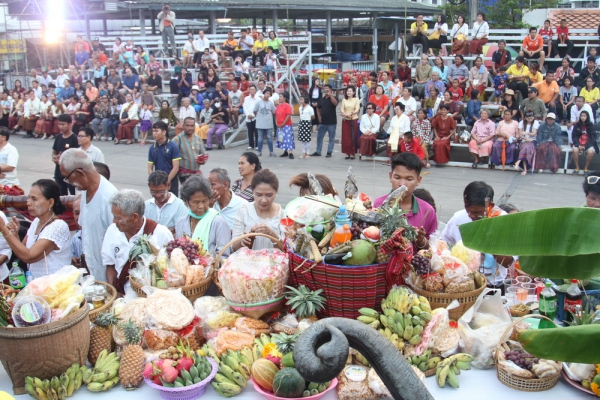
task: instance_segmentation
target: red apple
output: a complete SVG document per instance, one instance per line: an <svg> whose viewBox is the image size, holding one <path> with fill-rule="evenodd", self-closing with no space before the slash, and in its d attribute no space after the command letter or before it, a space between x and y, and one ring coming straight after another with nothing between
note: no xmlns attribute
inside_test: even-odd
<svg viewBox="0 0 600 400"><path fill-rule="evenodd" d="M380 230L378 227L374 226L369 226L369 227L362 231L365 238L373 241L378 241L380 238Z"/></svg>

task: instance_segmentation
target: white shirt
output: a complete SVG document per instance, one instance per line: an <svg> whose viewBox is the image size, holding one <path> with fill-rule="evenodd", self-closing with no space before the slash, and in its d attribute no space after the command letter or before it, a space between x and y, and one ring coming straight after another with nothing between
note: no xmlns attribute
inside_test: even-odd
<svg viewBox="0 0 600 400"><path fill-rule="evenodd" d="M110 198L117 193L116 187L102 176L101 181L98 189L89 203L87 200L87 191L82 191L81 208L78 222L82 229L83 252L85 255L86 263L91 273L97 280L106 281L106 269L102 262L101 247L99 244L103 242L107 229L113 222L113 217L110 202Z"/></svg>
<svg viewBox="0 0 600 400"><path fill-rule="evenodd" d="M254 109L260 98L256 93L254 97L250 96L252 95L245 96L243 104L243 109L245 110L246 116L248 121L252 121L256 120L254 114L253 117L249 117L248 114L251 114Z"/></svg>
<svg viewBox="0 0 600 400"><path fill-rule="evenodd" d="M9 261L13 252L3 236L0 236L0 255L6 255ZM7 278L9 273L9 269L6 263L3 263L0 267L0 280L3 280ZM0 210L0 218L4 219L5 224L8 224L8 220L4 213Z"/></svg>
<svg viewBox="0 0 600 400"><path fill-rule="evenodd" d="M279 210L272 218L264 219L258 216L253 202L244 202L239 205L238 210L234 218L232 233L232 238L236 238L247 232L249 232L252 227L259 224L264 224L278 234L279 238L283 239L285 235L285 231L284 231L280 221L286 217L283 207L278 204ZM256 250L273 248L273 245L270 239L263 237L256 237L254 242L253 249Z"/></svg>
<svg viewBox="0 0 600 400"><path fill-rule="evenodd" d="M39 223L39 218L35 218L27 232L26 248L30 249L34 245L37 240L44 239L52 241L58 248L47 254L38 261L28 265L34 279L51 274L57 271L66 265L71 265L71 248L70 244L71 238L68 225L63 220L56 218L45 226L36 236L35 232Z"/></svg>
<svg viewBox="0 0 600 400"><path fill-rule="evenodd" d="M62 74L64 75L57 75L57 77L55 81L55 86L58 88L63 88L65 87L64 83L65 79L69 80L69 76L66 74Z"/></svg>
<svg viewBox="0 0 600 400"><path fill-rule="evenodd" d="M104 163L105 161L104 156L101 150L92 144L91 143L87 150L84 150L86 154L88 154L90 158L91 158L93 162L99 162Z"/></svg>
<svg viewBox="0 0 600 400"><path fill-rule="evenodd" d="M0 165L7 165L15 167L11 172L3 171L1 173L5 174L5 178L0 179L0 184L10 186L19 185L19 181L17 178L17 168L19 157L17 149L11 144L7 143L4 147L0 149Z"/></svg>
<svg viewBox="0 0 600 400"><path fill-rule="evenodd" d="M185 119L185 118L192 117L196 122L196 112L193 106L189 105L186 109L186 107L182 106L179 111L179 120L182 124Z"/></svg>
<svg viewBox="0 0 600 400"><path fill-rule="evenodd" d="M228 95L231 100L231 105L234 107L239 107L242 105L240 101L243 94L241 90L237 89L239 90L237 92L229 91L229 93Z"/></svg>
<svg viewBox="0 0 600 400"><path fill-rule="evenodd" d="M46 85L47 89L49 85L49 84L53 82L53 80L51 76L47 74L45 78L43 75L39 75L41 76L37 76L36 80L37 80L41 88L41 85Z"/></svg>
<svg viewBox="0 0 600 400"><path fill-rule="evenodd" d="M411 130L410 125L410 119L403 113L399 117L395 115L392 117L388 131L390 133L397 127L401 137L402 137L404 133L408 132Z"/></svg>
<svg viewBox="0 0 600 400"><path fill-rule="evenodd" d="M240 48L244 51L251 51L253 47L254 43L252 36L248 35L247 34L245 38L240 37L240 41L239 42Z"/></svg>
<svg viewBox="0 0 600 400"><path fill-rule="evenodd" d="M360 132L364 133L368 132L375 133L379 132L380 128L380 118L377 114L373 114L370 118L367 112L362 115L360 122Z"/></svg>
<svg viewBox="0 0 600 400"><path fill-rule="evenodd" d="M460 29L458 24L454 24L450 35L453 39L454 38L460 34L466 35L465 36L465 38L468 34L468 26L465 22Z"/></svg>
<svg viewBox="0 0 600 400"><path fill-rule="evenodd" d="M218 211L221 216L226 222L229 228L229 229L233 229L234 219L237 213L239 206L243 203L248 203L244 199L234 194L230 188L231 195L232 195L231 199L229 203L225 208L221 209L218 201L214 204L213 208Z"/></svg>
<svg viewBox="0 0 600 400"><path fill-rule="evenodd" d="M34 100L29 99L25 102L24 107L24 117L37 116L39 116L40 112L40 99L36 97Z"/></svg>
<svg viewBox="0 0 600 400"><path fill-rule="evenodd" d="M409 111L413 111L413 113L416 113L417 108L417 104L415 99L411 96L408 100L405 100L402 96L399 100L405 107L405 109L404 114L408 114Z"/></svg>
<svg viewBox="0 0 600 400"><path fill-rule="evenodd" d="M299 112L299 116L301 121L312 121L312 117L314 116L314 110L311 105L307 105L303 107L301 106L300 105Z"/></svg>
<svg viewBox="0 0 600 400"><path fill-rule="evenodd" d="M474 21L472 33L473 38L481 39L485 34L486 38L489 34L489 26L487 22L488 21L483 21L480 25L478 21Z"/></svg>
<svg viewBox="0 0 600 400"><path fill-rule="evenodd" d="M166 203L162 207L158 207L154 198L153 197L145 201L145 209L144 216L151 219L168 228L175 228L175 224L179 220L187 215L187 208L182 200L170 192L169 197Z"/></svg>
<svg viewBox="0 0 600 400"><path fill-rule="evenodd" d="M33 90L37 99L41 98L42 93L42 89L39 85L37 88L31 88L31 90Z"/></svg>
<svg viewBox="0 0 600 400"><path fill-rule="evenodd" d="M443 23L441 26L440 24L436 22L436 23L432 32L432 33L438 30L438 28L442 28L441 29L440 35L444 36L447 35L448 31L448 27L447 23Z"/></svg>
<svg viewBox="0 0 600 400"><path fill-rule="evenodd" d="M193 43L191 41L187 40L183 46L183 51L187 53L189 55L193 55L194 51Z"/></svg>
<svg viewBox="0 0 600 400"><path fill-rule="evenodd" d="M441 235L441 239L444 240L451 246L462 240L459 228L462 224L465 224L473 221L468 215L467 211L464 209L456 212L453 216L448 222L443 230ZM507 212L501 211L500 215L506 215Z"/></svg>
<svg viewBox="0 0 600 400"><path fill-rule="evenodd" d="M194 45L196 51L203 52L205 48L209 48L210 47L210 43L209 39L205 36L204 39L203 39L199 37L195 40Z"/></svg>
<svg viewBox="0 0 600 400"><path fill-rule="evenodd" d="M109 226L103 241L101 251L103 265L114 265L119 276L125 264L129 258L129 252L134 244L143 233L146 222L145 216L144 221L139 231L128 240L125 233L121 232L114 223ZM162 247L172 240L173 236L169 229L162 225L158 224L155 229L153 234L151 235L159 246Z"/></svg>
<svg viewBox="0 0 600 400"><path fill-rule="evenodd" d="M576 105L575 106L571 108L571 122L575 123L579 121L579 118L582 111L587 111L589 116L592 123L593 124L595 123L594 114L590 105L586 103L585 102L581 109L578 109Z"/></svg>

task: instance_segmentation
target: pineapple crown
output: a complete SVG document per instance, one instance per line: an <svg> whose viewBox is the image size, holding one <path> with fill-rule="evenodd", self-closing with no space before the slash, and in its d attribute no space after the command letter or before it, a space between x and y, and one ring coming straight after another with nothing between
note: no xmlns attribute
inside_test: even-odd
<svg viewBox="0 0 600 400"><path fill-rule="evenodd" d="M126 341L131 345L138 345L141 343L142 339L143 330L134 323L132 319L129 319L129 321L120 325L121 329L122 329L125 336Z"/></svg>
<svg viewBox="0 0 600 400"><path fill-rule="evenodd" d="M312 291L304 285L300 285L298 289L290 286L285 286L290 290L285 294L288 301L286 304L291 307L291 310L295 312L296 316L300 319L313 316L324 307L324 305L326 298L320 294L324 291L320 289Z"/></svg>
<svg viewBox="0 0 600 400"><path fill-rule="evenodd" d="M296 342L300 334L298 333L292 335L288 335L282 331L281 333L272 335L273 342L277 347L277 348L282 354L286 354L292 352L294 348Z"/></svg>
<svg viewBox="0 0 600 400"><path fill-rule="evenodd" d="M116 324L121 320L115 316L112 312L106 312L99 315L94 322L95 325L105 328Z"/></svg>

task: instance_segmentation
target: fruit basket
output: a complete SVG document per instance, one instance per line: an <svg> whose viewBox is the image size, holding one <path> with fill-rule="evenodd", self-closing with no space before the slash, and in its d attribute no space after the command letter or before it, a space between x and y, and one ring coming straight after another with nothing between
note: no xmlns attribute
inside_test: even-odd
<svg viewBox="0 0 600 400"><path fill-rule="evenodd" d="M251 318L258 319L264 315L268 313L277 311L281 310L286 300L284 295L279 298L259 303L249 304L238 304L227 301L227 303L232 309L241 314Z"/></svg>
<svg viewBox="0 0 600 400"><path fill-rule="evenodd" d="M203 296L209 288L212 282L212 274L209 274L209 276L202 280L194 284L185 286L177 287L172 288L175 289L181 289L182 294L189 300L193 303L196 299ZM129 279L132 288L136 293L140 297L147 297L145 292L142 289L143 285L134 278L130 277Z"/></svg>
<svg viewBox="0 0 600 400"><path fill-rule="evenodd" d="M34 376L42 379L49 379L55 376L59 376L75 363L85 365L89 347L90 333L89 308L84 300L80 308L58 321L32 327L16 328L8 328L0 327L0 359L13 384L13 391L15 395L25 394L25 377Z"/></svg>
<svg viewBox="0 0 600 400"><path fill-rule="evenodd" d="M272 393L274 392L267 391L260 387L252 377L251 379L255 390L262 395L268 399L273 400L295 400L276 396ZM311 400L315 400L320 399L326 395L326 394L337 386L338 382L337 378L334 378L327 389L320 393L312 396L300 398L296 400L304 400L306 399Z"/></svg>
<svg viewBox="0 0 600 400"><path fill-rule="evenodd" d="M426 297L428 300L432 309L448 307L453 300L457 300L459 302L459 306L449 311L449 316L451 320L457 320L469 309L474 305L477 299L486 287L484 284L481 287L471 291L460 293L454 293L432 292L411 286L411 289L417 294Z"/></svg>
<svg viewBox="0 0 600 400"><path fill-rule="evenodd" d="M211 373L202 381L192 385L183 387L175 387L173 388L157 385L147 378L144 378L145 384L159 391L163 400L195 400L200 397L205 393L207 387L218 371L218 366L215 361L208 356L208 360L212 366Z"/></svg>
<svg viewBox="0 0 600 400"><path fill-rule="evenodd" d="M95 281L95 284L105 286L107 293L107 299L104 305L98 308L89 311L89 316L90 322L94 322L100 314L110 310L117 296L117 292L115 288L111 285L105 282L99 281Z"/></svg>
<svg viewBox="0 0 600 400"><path fill-rule="evenodd" d="M554 324L554 322L547 317L537 314L534 314L515 319L506 329L500 338L500 342L495 351L494 352L494 360L496 364L497 376L501 383L513 389L528 392L536 392L548 390L554 387L558 382L561 373L556 373L555 375L543 378L530 378L520 377L512 374L500 367L499 362L499 354L505 350L502 346L508 339L514 327L520 322L527 318L533 318L546 319Z"/></svg>

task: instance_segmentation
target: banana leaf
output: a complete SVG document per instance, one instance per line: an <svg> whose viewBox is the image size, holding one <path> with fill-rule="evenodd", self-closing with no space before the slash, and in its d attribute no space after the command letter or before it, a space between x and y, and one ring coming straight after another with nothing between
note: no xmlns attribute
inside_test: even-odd
<svg viewBox="0 0 600 400"><path fill-rule="evenodd" d="M464 245L474 250L497 255L518 255L521 269L528 274L550 278L589 279L600 275L600 243L597 232L600 225L600 209L579 207L581 208L557 208L538 210L485 219L461 225L459 228Z"/></svg>
<svg viewBox="0 0 600 400"><path fill-rule="evenodd" d="M593 325L584 325L562 328L540 329L530 329L518 335L518 340L522 345L525 350L536 357L550 360L581 363L588 364L595 364L600 362L600 346L598 346L598 337L600 337L600 325L595 324Z"/></svg>

